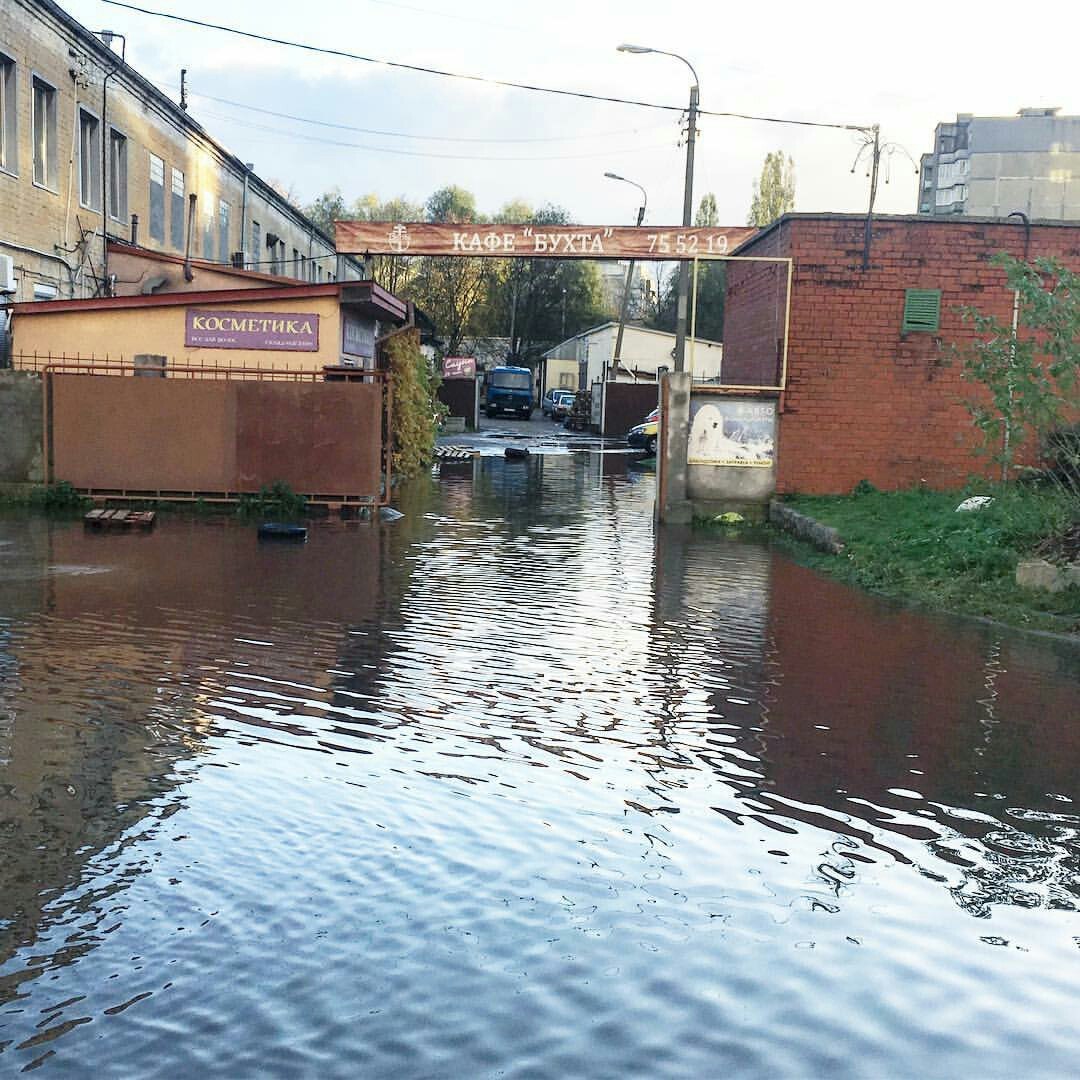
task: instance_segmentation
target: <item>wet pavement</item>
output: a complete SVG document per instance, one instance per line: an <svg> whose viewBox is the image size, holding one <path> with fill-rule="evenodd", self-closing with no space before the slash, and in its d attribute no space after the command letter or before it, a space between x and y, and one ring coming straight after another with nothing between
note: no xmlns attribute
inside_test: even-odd
<svg viewBox="0 0 1080 1080"><path fill-rule="evenodd" d="M1080 1056L1080 651L1075 646L897 607L821 578L750 538L652 528L653 477L624 456L581 453L447 463L402 494L399 523L313 522L307 545L259 543L253 525L164 515L151 535L86 533L80 523L0 515L0 1072L61 1076L608 1077L1064 1077Z"/></svg>

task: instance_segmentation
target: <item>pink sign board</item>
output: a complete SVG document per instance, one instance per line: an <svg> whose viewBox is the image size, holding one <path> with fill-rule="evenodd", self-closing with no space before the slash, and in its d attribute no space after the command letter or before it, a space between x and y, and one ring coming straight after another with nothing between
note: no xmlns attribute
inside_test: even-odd
<svg viewBox="0 0 1080 1080"><path fill-rule="evenodd" d="M206 309L188 309L186 313L185 345L191 347L288 351L319 351L319 315L311 313L295 313Z"/></svg>
<svg viewBox="0 0 1080 1080"><path fill-rule="evenodd" d="M476 374L476 361L474 357L445 357L443 361L443 379L474 378Z"/></svg>

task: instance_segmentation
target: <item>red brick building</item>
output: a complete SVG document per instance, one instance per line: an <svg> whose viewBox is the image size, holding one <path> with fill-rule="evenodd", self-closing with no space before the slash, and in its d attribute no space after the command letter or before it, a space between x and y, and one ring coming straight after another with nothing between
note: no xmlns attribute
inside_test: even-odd
<svg viewBox="0 0 1080 1080"><path fill-rule="evenodd" d="M972 339L972 329L961 320L961 308L974 305L1009 324L1014 300L1002 270L989 262L998 251L1029 258L1052 256L1080 270L1080 223L1033 223L1028 229L1021 220L881 216L874 219L868 270L864 268L864 215L788 214L741 246L734 254L793 258L786 392L781 393L777 488L780 493L844 493L864 478L886 490L926 483L933 487L959 486L970 476L993 468L987 457L974 453L983 441L964 403L976 390L947 359L948 345ZM774 263L729 263L725 319L723 379L726 385L778 385L782 352L786 282Z"/></svg>

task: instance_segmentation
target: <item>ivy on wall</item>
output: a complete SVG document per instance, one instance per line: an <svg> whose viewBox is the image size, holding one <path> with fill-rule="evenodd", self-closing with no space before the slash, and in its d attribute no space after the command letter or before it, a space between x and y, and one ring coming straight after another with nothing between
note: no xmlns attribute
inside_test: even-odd
<svg viewBox="0 0 1080 1080"><path fill-rule="evenodd" d="M431 370L420 348L419 333L415 328L406 328L388 337L383 344L389 363L392 379L393 411L390 437L393 441L393 468L398 477L410 477L432 460L437 428L445 409L436 396L439 379Z"/></svg>

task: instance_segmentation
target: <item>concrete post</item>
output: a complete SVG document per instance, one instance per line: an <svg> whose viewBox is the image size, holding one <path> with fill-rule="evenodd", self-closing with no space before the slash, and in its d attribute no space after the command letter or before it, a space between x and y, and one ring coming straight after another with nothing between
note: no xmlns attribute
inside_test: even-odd
<svg viewBox="0 0 1080 1080"><path fill-rule="evenodd" d="M689 433L689 413L692 376L686 372L669 372L662 377L660 392L660 425L657 451L658 483L656 506L657 522L669 524L688 524L692 519L692 507L687 498L687 464Z"/></svg>

